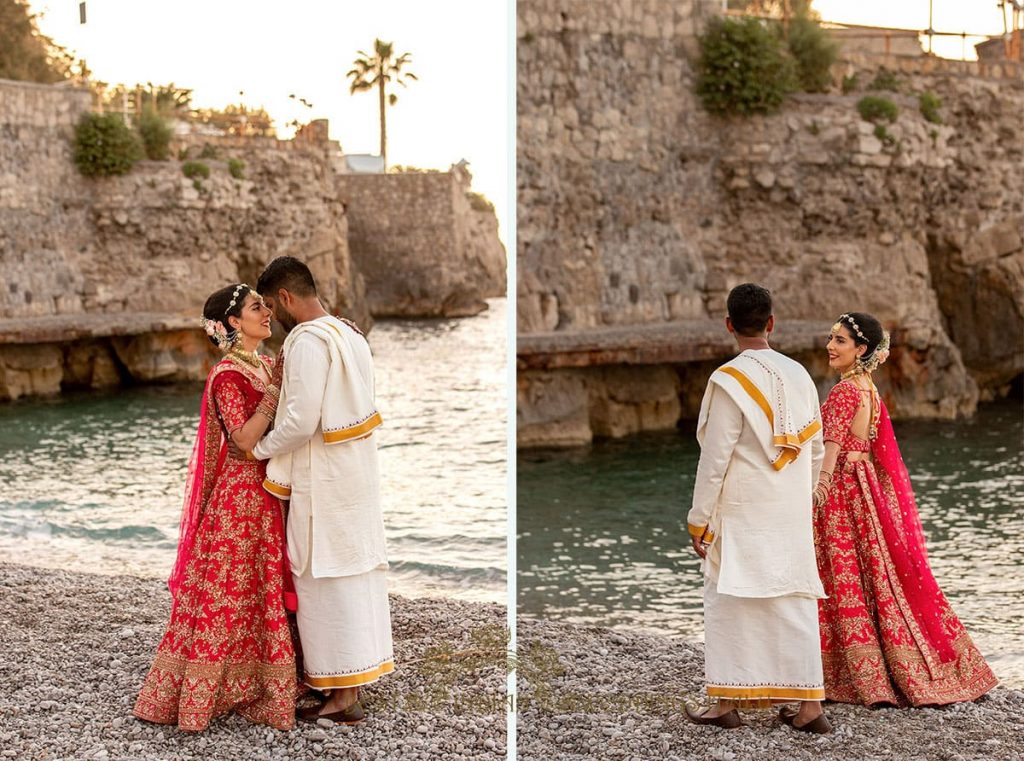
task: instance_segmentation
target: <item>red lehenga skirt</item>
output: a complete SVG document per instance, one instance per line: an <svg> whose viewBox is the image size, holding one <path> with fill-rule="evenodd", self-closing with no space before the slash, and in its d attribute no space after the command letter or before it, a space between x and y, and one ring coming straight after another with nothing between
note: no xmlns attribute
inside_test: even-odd
<svg viewBox="0 0 1024 761"><path fill-rule="evenodd" d="M827 598L819 601L819 617L826 698L833 701L870 705L880 703L913 706L971 701L983 695L998 683L996 678L940 590L926 606L912 607L885 539L880 517L885 510L898 521L899 508L889 475L869 460L848 461L848 451L842 451L836 466L834 481L827 503L815 514L815 537L818 567ZM946 653L940 653L931 643L921 624L940 627Z"/></svg>
<svg viewBox="0 0 1024 761"><path fill-rule="evenodd" d="M252 721L283 730L294 727L297 690L295 651L284 602L285 566L284 524L281 503L262 489L265 463L225 459L222 464L196 534L196 548L189 560L172 609L170 622L133 711L138 718L195 731L204 729L213 718L233 710Z"/></svg>

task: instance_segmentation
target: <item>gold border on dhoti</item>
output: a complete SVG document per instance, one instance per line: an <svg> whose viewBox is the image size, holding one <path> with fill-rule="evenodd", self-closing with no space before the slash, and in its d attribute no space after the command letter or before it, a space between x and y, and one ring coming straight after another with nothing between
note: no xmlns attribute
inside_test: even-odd
<svg viewBox="0 0 1024 761"><path fill-rule="evenodd" d="M267 478L263 482L263 488L273 495L281 499L289 499L291 494L291 488L273 481Z"/></svg>
<svg viewBox="0 0 1024 761"><path fill-rule="evenodd" d="M795 436L791 434L773 436L773 445L783 447L784 451L772 462L773 469L779 471L799 456L801 446L815 434L821 427L821 422L814 420ZM758 387L741 371L732 367L721 367L719 370L734 378L762 410L768 419L769 424L774 432L774 416L771 406Z"/></svg>
<svg viewBox="0 0 1024 761"><path fill-rule="evenodd" d="M772 686L758 687L734 687L707 685L706 689L708 696L726 699L749 700L768 699L781 700L804 700L813 701L826 699L824 687L816 688L776 687Z"/></svg>
<svg viewBox="0 0 1024 761"><path fill-rule="evenodd" d="M304 682L309 686L316 689L326 689L358 686L370 683L384 675L393 672L395 668L393 661L386 661L378 666L368 670L354 674L322 677L316 677L305 675Z"/></svg>
<svg viewBox="0 0 1024 761"><path fill-rule="evenodd" d="M366 420L356 425L340 430L324 431L323 436L324 444L333 444L348 441L366 436L376 428L382 424L382 419L379 412L375 412Z"/></svg>

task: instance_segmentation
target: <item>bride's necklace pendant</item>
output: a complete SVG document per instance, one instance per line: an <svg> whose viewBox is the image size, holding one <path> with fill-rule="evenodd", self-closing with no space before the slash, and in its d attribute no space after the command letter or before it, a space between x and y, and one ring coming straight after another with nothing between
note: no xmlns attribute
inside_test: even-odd
<svg viewBox="0 0 1024 761"><path fill-rule="evenodd" d="M229 353L232 356L256 369L262 368L262 363L256 352L252 352L239 348L232 348Z"/></svg>

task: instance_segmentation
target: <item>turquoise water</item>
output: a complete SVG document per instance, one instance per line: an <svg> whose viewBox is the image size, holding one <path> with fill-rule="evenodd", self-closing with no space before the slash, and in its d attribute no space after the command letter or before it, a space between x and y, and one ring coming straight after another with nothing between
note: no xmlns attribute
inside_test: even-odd
<svg viewBox="0 0 1024 761"><path fill-rule="evenodd" d="M378 321L369 337L375 358L378 402L385 420L380 439L382 487L393 591L409 595L451 596L471 600L506 601L506 493L505 300L491 300L489 310L478 317L456 320ZM187 465L197 421L202 386L146 387L0 405L0 560L74 570L163 577L173 563Z"/></svg>
<svg viewBox="0 0 1024 761"><path fill-rule="evenodd" d="M520 452L517 466L518 606L520 614L549 617L583 624L617 626L697 639L702 636L700 570L684 527L699 453L692 430L603 442L578 450ZM896 431L916 492L933 570L947 597L1004 684L1024 688L1024 422L1019 401L984 405L972 421L896 423Z"/></svg>

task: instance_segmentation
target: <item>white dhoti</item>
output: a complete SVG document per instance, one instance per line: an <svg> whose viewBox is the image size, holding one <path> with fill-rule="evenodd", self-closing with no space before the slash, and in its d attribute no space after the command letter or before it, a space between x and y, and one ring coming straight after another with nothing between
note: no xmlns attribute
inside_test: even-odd
<svg viewBox="0 0 1024 761"><path fill-rule="evenodd" d="M740 701L747 707L765 707L770 700L825 700L820 646L817 600L802 596L789 596L758 598L737 597L718 593L715 582L705 576L704 595L705 627L705 665L707 692L710 697Z"/></svg>
<svg viewBox="0 0 1024 761"><path fill-rule="evenodd" d="M813 537L811 494L824 454L816 388L805 370L794 361L770 349L748 349L712 374L702 402L697 435L702 448L687 525L691 536L702 541L707 551L704 562L705 666L708 696L736 701L747 707L766 707L771 701L824 700L817 600L825 596L817 570Z"/></svg>
<svg viewBox="0 0 1024 761"><path fill-rule="evenodd" d="M306 685L320 690L367 685L395 669L386 576L387 559L380 500L378 456L374 431L382 422L374 401L372 356L363 335L335 317L325 316L296 326L284 343L284 378L273 430L252 451L258 459L270 458L264 488L289 502L287 544L298 601L297 617Z"/></svg>
<svg viewBox="0 0 1024 761"><path fill-rule="evenodd" d="M307 568L302 575L292 575L300 602L297 617L303 660L305 684L319 690L367 685L394 670L394 661L386 573L386 566L353 576L314 578Z"/></svg>

